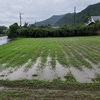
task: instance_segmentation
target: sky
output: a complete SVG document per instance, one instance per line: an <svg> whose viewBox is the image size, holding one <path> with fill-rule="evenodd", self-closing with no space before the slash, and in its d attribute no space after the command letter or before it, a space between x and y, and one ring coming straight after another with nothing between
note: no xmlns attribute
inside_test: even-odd
<svg viewBox="0 0 100 100"><path fill-rule="evenodd" d="M8 26L16 22L17 23L19 24L20 20L19 19L19 13L22 13L22 23L24 24L26 22L30 24L44 20L52 16L53 15L60 15L69 13L73 13L74 9L74 6L76 6L77 12L79 12L85 8L89 5L94 4L100 2L100 0L0 0L0 26L4 26L2 25Z"/></svg>

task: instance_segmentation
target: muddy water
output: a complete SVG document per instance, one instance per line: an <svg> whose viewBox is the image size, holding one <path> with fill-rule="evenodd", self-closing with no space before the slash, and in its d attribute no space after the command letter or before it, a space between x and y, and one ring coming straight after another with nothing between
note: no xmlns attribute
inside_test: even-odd
<svg viewBox="0 0 100 100"><path fill-rule="evenodd" d="M85 82L91 82L91 80L88 75L85 75L87 74L83 71L77 69L73 67L71 67L70 70L72 74L78 82L84 83Z"/></svg>
<svg viewBox="0 0 100 100"><path fill-rule="evenodd" d="M9 41L8 36L3 36L5 37L0 37L0 45L1 45L5 44Z"/></svg>
<svg viewBox="0 0 100 100"><path fill-rule="evenodd" d="M30 79L34 78L35 79L39 79L37 77L38 75L39 67L41 63L41 58L39 58L41 57L37 58L36 63L32 65L32 66L26 73L26 78Z"/></svg>
<svg viewBox="0 0 100 100"><path fill-rule="evenodd" d="M44 68L39 70L38 73L39 74L38 78L42 80L53 80L51 79L56 78L56 75L55 70L53 70L50 64L51 58L49 57L47 57L47 62L45 63L45 67Z"/></svg>
<svg viewBox="0 0 100 100"><path fill-rule="evenodd" d="M14 80L16 80L26 78L26 76L25 67L32 61L30 60L21 67L17 69L12 73L7 76L7 79Z"/></svg>
<svg viewBox="0 0 100 100"><path fill-rule="evenodd" d="M11 69L13 68L8 68L6 69L1 71L0 74L0 79L7 79L8 76L16 70L16 68Z"/></svg>
<svg viewBox="0 0 100 100"><path fill-rule="evenodd" d="M93 64L90 60L86 59L85 60L91 64L92 69L89 69L84 66L82 66L82 70L79 70L74 67L71 67L70 70L71 72L78 82L84 83L85 82L92 82L92 79L96 78L96 75L99 74L100 76L100 70L99 66L98 68L99 64L97 65Z"/></svg>
<svg viewBox="0 0 100 100"><path fill-rule="evenodd" d="M14 69L9 68L1 71L0 74L0 79L5 79L3 80L8 79L12 80L23 79L32 79L47 80L53 80L55 78L59 77L63 80L65 80L64 76L68 74L70 71L71 73L75 78L77 81L82 83L87 82L92 82L92 79L96 77L97 76L95 75L100 73L100 67L99 69L97 65L93 65L88 59L88 61L91 65L94 68L90 69L89 69L84 66L82 66L82 70L80 70L74 67L71 67L69 68L65 66L65 67L61 65L58 61L56 61L56 65L55 68L52 68L51 63L50 65L51 57L49 57L48 55L47 60L44 67L41 67L41 60L40 56L39 58L37 58L36 62L33 63L32 61L32 65L33 64L29 70L25 71L25 69L28 65L29 63L30 65L31 60L30 60L25 64L19 68L17 70L17 67Z"/></svg>
<svg viewBox="0 0 100 100"><path fill-rule="evenodd" d="M56 67L54 68L53 69L50 63L51 59L48 55L47 59L47 63L46 61L45 66L43 69L37 69L37 75L38 73L37 79L44 80L53 80L55 78L59 77L63 80L64 80L64 76L70 71L68 69L63 67L57 60L56 63Z"/></svg>
<svg viewBox="0 0 100 100"><path fill-rule="evenodd" d="M64 76L68 74L70 72L69 68L63 67L57 60L56 62L56 70L57 76L61 78L63 80L65 80Z"/></svg>

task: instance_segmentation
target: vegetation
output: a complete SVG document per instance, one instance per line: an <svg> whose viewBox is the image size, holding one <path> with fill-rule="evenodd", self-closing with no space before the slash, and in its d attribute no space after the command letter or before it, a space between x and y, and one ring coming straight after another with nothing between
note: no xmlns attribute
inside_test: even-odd
<svg viewBox="0 0 100 100"><path fill-rule="evenodd" d="M94 99L99 100L100 96L100 82L90 83L80 83L74 82L62 81L59 79L55 79L51 82L47 81L31 80L18 80L14 81L4 80L6 81L2 80L0 81L0 85L3 85L4 86L4 90L3 88L1 92L0 90L0 99L3 100L7 99L14 100L12 99L17 100L21 100L19 99L24 100L33 100L33 98L37 99L41 99L45 100L50 98L50 100L52 96L52 100L61 99L62 97L66 99L72 99L70 98L78 99L80 98L81 100L88 99Z"/></svg>
<svg viewBox="0 0 100 100"><path fill-rule="evenodd" d="M7 30L7 27L3 26L0 26L0 36L4 36L8 34L6 34Z"/></svg>
<svg viewBox="0 0 100 100"><path fill-rule="evenodd" d="M79 37L59 38L16 38L15 40L11 41L8 43L1 46L0 47L0 70L2 70L6 68L16 68L16 69L26 64L26 69L30 69L33 65L34 62L36 62L37 58L40 57L42 62L41 61L40 66L36 66L43 69L45 66L46 61L47 63L47 57L50 56L51 58L50 64L52 69L54 69L56 65L56 61L59 61L61 65L65 68L69 68L72 66L77 69L82 70L83 66L84 66L89 69L92 69L93 66L85 59L87 59L93 63L93 64L98 65L100 61L100 54L99 56L100 50L100 37L98 36L89 37ZM37 80L34 78L38 76L37 74L33 74L33 78L31 79L21 79L10 81L12 80L0 80L0 89L2 89L2 85L4 88L4 90L0 90L0 99L3 100L7 99L14 100L20 100L20 99L24 100L33 99L33 96L36 100L37 99L37 95L38 94L38 99L43 98L41 99L46 99L51 97L49 96L53 96L53 100L54 100L54 97L59 99L59 98L63 97L68 98L68 97L72 99L72 98L81 99L79 98L88 99L95 99L99 100L100 96L99 94L100 86L100 80L96 80L99 76L98 74L96 79L95 79L90 83L79 83L70 72L64 76L65 80L63 82L60 77L56 78L55 78L51 81L41 80ZM43 90L47 91L45 94ZM93 96L89 95L93 93ZM72 94L73 92L73 97L71 96ZM9 72L12 73L12 70ZM37 93L37 94L35 94L33 93ZM71 95L68 94L71 93Z"/></svg>
<svg viewBox="0 0 100 100"><path fill-rule="evenodd" d="M83 88L83 90L60 90L44 89L40 89L36 90L36 89L29 88L23 87L25 88L5 88L4 90L0 91L0 99L3 100L8 100L6 99L11 100L34 100L32 99L39 100L48 100L46 99L50 100L48 99L53 100L59 100L63 98L64 99L71 100L76 99L76 100L78 99L83 100L87 99L85 100L99 100L100 98L100 91L96 90L98 91L93 91L87 90L86 92Z"/></svg>
<svg viewBox="0 0 100 100"><path fill-rule="evenodd" d="M73 96L76 100L79 99L84 99L82 100L89 99L94 99L99 100L100 98L100 75L98 71L100 64L100 36L96 36L96 35L100 35L100 22L98 21L94 24L89 26L85 26L81 24L77 24L74 26L62 26L58 28L54 28L49 25L45 22L47 26L43 26L37 27L33 25L28 25L28 23L24 23L26 24L20 28L17 23L15 23L9 27L8 31L7 28L3 26L0 27L0 36L4 35L6 32L10 38L16 38L15 40L11 41L8 43L1 46L0 47L0 79L1 77L0 84L0 100L6 100L4 99L13 100L17 100L21 99L24 100L35 99L41 99L37 96L39 96L44 100L48 99L52 96L58 99L66 98L73 99ZM27 73L31 68L33 68L36 63L40 63L34 67L38 67L41 72L47 67L55 71L58 67L63 66L60 68L69 69L69 72L64 76L64 80L59 76L58 76L52 80L40 80L35 78L38 77L38 73L32 74L32 78L30 79L24 78L20 78L16 80L11 81L10 78L7 78L8 76L17 70L21 68L24 68L23 73ZM73 74L70 69L72 68L76 68L75 69L82 72L83 68L93 71L95 74L95 69L97 72L95 78L91 79L90 83L84 82L86 83L80 83ZM84 10L76 15L78 19L77 22L78 23L86 21L89 16L98 12L94 13L96 9L100 6L100 4L96 4L88 7ZM54 20L57 19L55 22L53 20L53 26L59 19L62 20L61 17L64 18L71 19L73 16L73 14L68 14L64 16L53 16ZM74 36L92 36L90 37L72 37ZM7 71L8 69L7 76L5 73L1 74L2 71ZM44 38L45 37L61 37L59 38ZM90 12L92 8L94 8L94 12ZM57 62L62 65L57 66ZM1 79L6 76L6 80ZM65 22L65 19L63 19L62 23ZM31 37L38 37L36 38L29 38ZM50 61L49 62L48 57L50 57ZM49 65L46 66L47 61ZM41 62L38 62L38 58L39 60ZM52 20L52 17L51 19L48 20ZM71 95L67 94L70 93ZM56 18L59 17L58 19ZM68 37L70 38L65 38Z"/></svg>
<svg viewBox="0 0 100 100"><path fill-rule="evenodd" d="M69 67L71 65L75 67L81 68L82 65L87 66L85 67L91 68L91 65L84 59L87 58L94 63L97 64L100 62L100 55L97 54L100 53L99 42L100 44L100 37L72 37L70 38L18 38L14 41L12 41L2 46L0 46L0 65L4 64L5 63L7 64L6 67L14 67L22 65L26 63L30 59L33 61L31 62L37 61L35 60L39 57L41 57L42 61L42 63L46 64L46 59L49 55L52 58L51 63L52 66L54 66L56 62L57 59L60 63L61 64L67 67Z"/></svg>
<svg viewBox="0 0 100 100"><path fill-rule="evenodd" d="M10 26L8 31L7 32L9 37L12 38L13 36L13 38L17 37L17 31L19 28L18 24L16 23L14 23L14 24Z"/></svg>
<svg viewBox="0 0 100 100"><path fill-rule="evenodd" d="M12 25L10 27L8 31L8 35L10 38L23 37L63 37L78 36L89 36L96 35L100 35L100 32L99 33L96 31L100 31L100 21L97 21L96 23L90 26L85 26L81 24L78 24L74 26L63 26L58 28L54 28L49 25L45 26L35 27L37 26L31 26L27 24L22 27L19 27L17 23L15 23Z"/></svg>
<svg viewBox="0 0 100 100"><path fill-rule="evenodd" d="M64 16L64 15L59 16L61 15L55 15L45 20L40 22L36 22L35 25L38 26L43 26L41 25L46 26L49 24L53 26L54 24L55 26L55 24L58 20Z"/></svg>
<svg viewBox="0 0 100 100"><path fill-rule="evenodd" d="M64 25L73 25L74 23L74 14L72 13L68 13L64 15L54 16L48 19L41 22L36 23L36 25L40 25L38 26L43 25L47 25L47 24L59 26ZM100 7L100 3L98 3L96 4L90 5L86 8L80 12L76 14L76 23L82 23L80 24L85 23L86 23L89 17L90 19L90 16L100 16L100 9L99 11ZM57 18L59 20L56 20ZM56 19L55 18L56 16Z"/></svg>
<svg viewBox="0 0 100 100"><path fill-rule="evenodd" d="M46 89L52 89L63 90L67 90L65 89L70 90L76 90L74 89L83 90L81 89L88 90L92 90L90 91L95 90L100 90L100 80L99 82L97 81L96 81L92 83L79 83L75 81L76 82L72 81L66 81L68 80L64 81L60 80L62 79L57 78L52 81L38 80L33 79L29 80L28 79L16 80L12 81L8 80L0 80L0 84L2 87L2 85L6 87L8 87L15 88L13 87L18 88L25 88L23 87L34 89L43 89L41 88Z"/></svg>

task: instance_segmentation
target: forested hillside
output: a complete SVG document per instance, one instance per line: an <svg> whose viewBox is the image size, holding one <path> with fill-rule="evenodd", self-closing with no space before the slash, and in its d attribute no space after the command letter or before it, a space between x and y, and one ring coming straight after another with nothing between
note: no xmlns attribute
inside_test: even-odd
<svg viewBox="0 0 100 100"><path fill-rule="evenodd" d="M36 26L40 26L44 25L45 26L49 24L53 26L54 24L55 26L55 24L58 20L64 16L65 15L53 15L53 16L43 21L35 23Z"/></svg>
<svg viewBox="0 0 100 100"><path fill-rule="evenodd" d="M74 14L72 13L66 13L68 14L56 16L52 16L52 17L46 20L36 23L36 25L40 26L41 25L49 25L47 24L59 26L60 25L72 25L74 21ZM99 16L100 14L100 3L95 4L91 5L90 5L86 8L80 12L79 11L76 15L76 23L85 23L90 16Z"/></svg>

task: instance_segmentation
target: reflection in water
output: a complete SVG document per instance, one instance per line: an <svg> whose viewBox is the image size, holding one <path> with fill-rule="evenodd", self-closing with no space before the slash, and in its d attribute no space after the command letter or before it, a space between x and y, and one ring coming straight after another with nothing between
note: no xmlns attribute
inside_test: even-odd
<svg viewBox="0 0 100 100"><path fill-rule="evenodd" d="M56 62L56 70L57 76L61 78L63 80L65 80L64 76L68 74L70 72L69 69L70 68L66 68L61 65L57 60Z"/></svg>
<svg viewBox="0 0 100 100"><path fill-rule="evenodd" d="M28 62L23 65L23 66L19 68L9 75L6 77L11 80L15 80L19 79L26 78L26 76L25 67L29 64L31 60L28 61Z"/></svg>
<svg viewBox="0 0 100 100"><path fill-rule="evenodd" d="M72 74L78 82L83 82L81 83L86 82L91 82L91 80L87 74L83 71L81 71L77 69L74 67L70 67L70 70Z"/></svg>
<svg viewBox="0 0 100 100"><path fill-rule="evenodd" d="M57 77L56 74L55 69L52 68L50 63L51 59L48 55L47 59L47 63L46 61L45 66L43 69L39 70L39 79L44 80L52 80Z"/></svg>
<svg viewBox="0 0 100 100"><path fill-rule="evenodd" d="M3 36L5 37L0 37L0 45L6 44L9 40L8 41L8 36Z"/></svg>
<svg viewBox="0 0 100 100"><path fill-rule="evenodd" d="M36 79L38 78L36 77L32 77L34 76L38 76L38 67L41 63L41 58L40 57L35 61L37 62L33 65L32 66L26 73L26 77L29 79L35 78Z"/></svg>
<svg viewBox="0 0 100 100"><path fill-rule="evenodd" d="M21 67L17 69L15 68L16 69L12 68L14 69L9 68L1 71L0 74L0 79L8 79L12 80L23 79L27 78L25 79L32 79L47 80L51 81L52 80L55 78L61 77L60 78L63 80L65 80L64 76L66 76L70 71L71 73L74 77L75 77L76 81L83 83L84 82L91 82L93 78L95 78L97 73L98 75L100 72L100 67L99 69L96 65L91 69L89 69L84 66L82 66L82 70L76 69L78 68L73 67L67 68L69 67L63 67L57 60L56 63L55 69L54 67L53 69L50 63L51 61L51 56L50 58L48 55L47 60L44 67L41 68L41 57L37 58L36 62L34 63L33 64L31 68L27 71L25 71L25 69L28 65L28 64L33 61L30 60L25 64Z"/></svg>

